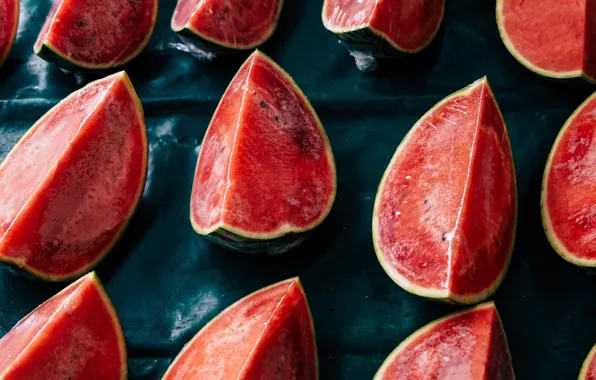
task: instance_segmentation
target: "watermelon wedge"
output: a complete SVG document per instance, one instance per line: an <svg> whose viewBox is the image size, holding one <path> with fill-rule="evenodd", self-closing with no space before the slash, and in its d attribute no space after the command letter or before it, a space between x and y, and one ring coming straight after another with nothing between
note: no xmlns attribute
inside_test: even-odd
<svg viewBox="0 0 596 380"><path fill-rule="evenodd" d="M487 79L483 78L439 102L415 124L398 147L381 181L375 202L373 218L373 240L378 259L387 273L399 286L412 293L426 297L464 304L477 303L491 295L500 284L508 267L513 247L516 221L516 193L515 172L510 144L505 124Z"/></svg>
<svg viewBox="0 0 596 380"><path fill-rule="evenodd" d="M0 0L0 67L2 66L10 51L16 36L19 18L19 0Z"/></svg>
<svg viewBox="0 0 596 380"><path fill-rule="evenodd" d="M386 360L375 376L374 380L415 379L497 380L511 380L515 378L511 362L509 349L504 329L494 303L489 302L464 311L453 314L437 320L425 326L414 333L399 345Z"/></svg>
<svg viewBox="0 0 596 380"><path fill-rule="evenodd" d="M410 1L394 0L362 0L358 1L346 0L325 0L323 6L322 17L325 28L337 35L355 58L357 67L362 71L370 71L376 69L376 58L385 58L395 56L401 53L412 54L420 51L429 45L437 33L443 18L445 0L414 0Z"/></svg>
<svg viewBox="0 0 596 380"><path fill-rule="evenodd" d="M256 2L243 0L179 0L172 18L171 27L188 46L191 52L201 58L213 59L217 54L221 53L254 49L269 39L276 28L284 0L261 0Z"/></svg>
<svg viewBox="0 0 596 380"><path fill-rule="evenodd" d="M596 344L591 350L584 362L580 371L579 375L578 380L592 380L596 379Z"/></svg>
<svg viewBox="0 0 596 380"><path fill-rule="evenodd" d="M79 276L91 270L107 253L122 234L142 195L147 169L148 149L143 110L126 73L120 72L90 84L66 98L44 115L19 141L0 165L0 261L13 265L42 279L53 281L65 281Z"/></svg>
<svg viewBox="0 0 596 380"><path fill-rule="evenodd" d="M268 57L256 50L244 63L224 94L203 140L195 174L191 200L191 221L196 232L230 249L252 253L266 252L271 254L285 252L304 240L306 233L320 224L330 211L335 197L336 175L333 155L325 132L315 112L302 92L286 73Z"/></svg>
<svg viewBox="0 0 596 380"><path fill-rule="evenodd" d="M555 0L497 0L497 22L502 40L509 51L519 62L529 69L541 75L552 78L575 78L582 77L590 81L596 81L596 2L589 0L582 0L562 2Z"/></svg>
<svg viewBox="0 0 596 380"><path fill-rule="evenodd" d="M596 170L593 163L596 156L596 149L593 144L596 140L596 123L594 117L596 110L596 94L593 94L575 111L563 126L550 152L543 178L541 205L543 226L549 241L555 251L568 262L587 268L596 268L596 220L594 216L596 196Z"/></svg>
<svg viewBox="0 0 596 380"><path fill-rule="evenodd" d="M267 287L249 295L229 307L200 330L197 334L182 350L164 375L163 380L183 380L187 379L216 380L224 379L247 380L257 379L264 380L294 379L299 380L314 380L318 379L317 357L313 324L308 305L302 286L298 278L294 278Z"/></svg>
<svg viewBox="0 0 596 380"><path fill-rule="evenodd" d="M90 273L67 287L38 307L16 324L0 341L0 380L39 380L58 379L81 380L122 380L126 378L127 372L126 348L123 332L115 310L99 279L94 273Z"/></svg>
<svg viewBox="0 0 596 380"><path fill-rule="evenodd" d="M74 71L107 70L122 66L136 57L148 43L156 23L158 0L55 0L34 46L35 53L47 61L52 62L65 69Z"/></svg>

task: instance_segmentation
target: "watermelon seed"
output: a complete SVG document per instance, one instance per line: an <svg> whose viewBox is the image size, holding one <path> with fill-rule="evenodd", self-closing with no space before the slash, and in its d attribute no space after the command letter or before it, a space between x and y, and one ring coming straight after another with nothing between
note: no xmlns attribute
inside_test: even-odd
<svg viewBox="0 0 596 380"><path fill-rule="evenodd" d="M263 108L267 108L268 106L266 102L262 100L260 103L260 106Z"/></svg>

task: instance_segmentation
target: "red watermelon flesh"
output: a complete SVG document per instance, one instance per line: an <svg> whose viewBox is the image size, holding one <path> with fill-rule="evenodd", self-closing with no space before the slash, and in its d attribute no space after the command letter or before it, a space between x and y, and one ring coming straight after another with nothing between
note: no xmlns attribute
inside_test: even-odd
<svg viewBox="0 0 596 380"><path fill-rule="evenodd" d="M571 116L561 130L553 146L546 167L543 181L542 204L542 212L544 228L553 248L565 259L580 266L596 267L596 190L596 168L594 164L596 160L596 93L587 99Z"/></svg>
<svg viewBox="0 0 596 380"><path fill-rule="evenodd" d="M76 67L90 69L106 69L120 66L134 58L146 46L152 33L157 17L157 0L55 0L49 14L34 46L35 52L44 58L62 65L66 62Z"/></svg>
<svg viewBox="0 0 596 380"><path fill-rule="evenodd" d="M218 45L235 49L248 49L256 47L266 41L275 30L282 6L283 0L263 0L259 1L247 0L179 0L173 16L171 26L174 31L179 32L186 29L192 33L208 41Z"/></svg>
<svg viewBox="0 0 596 380"><path fill-rule="evenodd" d="M300 281L295 277L262 289L242 299L225 310L202 329L181 351L164 376L163 380L199 379L206 380L232 379L241 380L257 379L264 380L292 379L301 380L317 380L317 358L313 325L308 305Z"/></svg>
<svg viewBox="0 0 596 380"><path fill-rule="evenodd" d="M444 8L444 0L364 0L360 1L344 0L325 0L323 10L323 20L326 28L335 33L346 33L368 28L381 37L395 48L405 52L416 52L428 45L438 30L443 16Z"/></svg>
<svg viewBox="0 0 596 380"><path fill-rule="evenodd" d="M250 56L237 73L222 98L204 138L196 170L191 201L191 220L196 231L204 236L223 229L250 239L272 239L288 233L310 230L320 223L328 214L334 199L336 182L334 160L326 134L316 114L302 93L284 71L266 56L257 51Z"/></svg>
<svg viewBox="0 0 596 380"><path fill-rule="evenodd" d="M497 311L492 302L445 317L433 322L417 331L400 344L386 360L374 378L376 380L391 380L398 379L409 380L432 379L483 380L514 380L514 375L505 333Z"/></svg>
<svg viewBox="0 0 596 380"><path fill-rule="evenodd" d="M107 252L121 234L138 203L144 186L147 164L147 142L143 113L140 103L126 74L122 72L90 84L69 96L43 116L23 137L4 160L0 169L0 260L17 266L39 277L50 280L64 280L75 277L91 269Z"/></svg>
<svg viewBox="0 0 596 380"><path fill-rule="evenodd" d="M578 380L596 380L596 346L594 346L583 363Z"/></svg>
<svg viewBox="0 0 596 380"><path fill-rule="evenodd" d="M126 378L126 351L123 332L116 313L101 283L95 274L91 273L72 284L34 310L15 325L0 341L0 378L4 380L39 380L54 379L85 380L121 380Z"/></svg>
<svg viewBox="0 0 596 380"><path fill-rule="evenodd" d="M513 244L516 218L516 184L511 148L505 125L487 80L485 78L441 101L418 121L401 143L386 171L378 191L373 218L373 237L378 258L389 276L399 285L414 294L462 303L474 303L486 298L498 287L508 266Z"/></svg>
<svg viewBox="0 0 596 380"><path fill-rule="evenodd" d="M584 76L592 80L596 80L596 0L576 0L563 2L554 0L497 0L497 19L502 38L505 44L514 57L527 67L540 74L556 78L564 78Z"/></svg>
<svg viewBox="0 0 596 380"><path fill-rule="evenodd" d="M19 15L19 0L0 0L0 67L9 53L15 38L17 30Z"/></svg>

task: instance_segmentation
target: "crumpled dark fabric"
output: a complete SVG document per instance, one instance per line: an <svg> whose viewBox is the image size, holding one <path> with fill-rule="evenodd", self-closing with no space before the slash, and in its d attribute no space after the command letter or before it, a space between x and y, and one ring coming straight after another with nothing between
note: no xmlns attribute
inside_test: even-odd
<svg viewBox="0 0 596 380"><path fill-rule="evenodd" d="M517 172L519 196L519 219L515 250L508 276L494 297L507 333L518 379L575 379L585 356L596 341L596 281L559 257L548 244L540 222L540 186L546 158L557 133L572 111L594 90L590 86L546 80L523 68L507 51L499 37L495 19L495 1L460 0L448 1L441 31L430 47L420 55L381 63L378 72L360 73L345 48L321 25L321 0L287 0L276 33L262 48L292 75L312 102L328 132L338 166L338 194L331 214L300 248L280 257L242 255L219 248L193 232L189 220L189 198L199 145L221 95L246 55L225 57L204 63L175 48L180 41L168 26L176 1L161 0L157 27L147 49L126 68L144 105L150 144L149 174L143 200L122 240L97 270L118 312L126 334L130 379L159 379L184 344L213 317L231 303L257 289L298 274L303 280L315 323L319 353L321 379L370 379L390 352L412 332L427 323L461 307L435 303L404 292L388 278L377 261L371 240L371 219L376 190L384 170L398 144L415 121L440 99L487 74L509 129ZM23 133L54 104L95 77L66 74L32 54L32 46L52 3L48 0L21 0L21 17L17 40L0 76L0 158L4 157ZM22 317L65 285L28 280L0 268L0 335L5 333Z"/></svg>

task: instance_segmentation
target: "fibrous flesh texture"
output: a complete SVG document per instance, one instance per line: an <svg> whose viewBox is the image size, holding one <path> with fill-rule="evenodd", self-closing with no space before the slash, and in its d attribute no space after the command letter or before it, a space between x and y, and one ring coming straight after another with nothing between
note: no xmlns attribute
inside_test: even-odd
<svg viewBox="0 0 596 380"><path fill-rule="evenodd" d="M0 0L0 65L1 67L10 51L16 35L19 16L19 0Z"/></svg>
<svg viewBox="0 0 596 380"><path fill-rule="evenodd" d="M596 95L592 95L576 110L563 127L553 146L544 173L542 197L542 219L547 236L554 249L565 259L578 265L589 267L596 267L596 186L596 168L594 164L596 160Z"/></svg>
<svg viewBox="0 0 596 380"><path fill-rule="evenodd" d="M0 341L0 378L4 380L37 380L58 379L81 380L121 380L126 378L126 351L123 332L114 309L98 278L92 273L72 284L34 310L15 325Z"/></svg>
<svg viewBox="0 0 596 380"><path fill-rule="evenodd" d="M498 287L508 266L513 244L516 219L516 189L512 153L505 125L487 80L483 79L441 101L417 122L399 146L382 179L377 196L373 218L373 237L378 258L389 276L404 289L419 295L462 303L473 303L484 299Z"/></svg>
<svg viewBox="0 0 596 380"><path fill-rule="evenodd" d="M317 359L313 327L308 305L299 280L296 278L287 280L260 290L242 299L225 310L202 329L184 348L164 375L163 380L182 380L189 379L216 380L225 379L248 380L254 379L267 380L292 379L301 380L317 380Z"/></svg>
<svg viewBox="0 0 596 380"><path fill-rule="evenodd" d="M323 21L326 28L335 33L340 34L359 31L365 29L369 29L399 51L408 52L417 52L428 45L438 30L443 16L444 8L444 0L365 0L361 1L341 0L325 0L323 11Z"/></svg>
<svg viewBox="0 0 596 380"><path fill-rule="evenodd" d="M543 75L556 78L568 78L584 76L590 80L596 80L596 0L577 0L561 2L554 0L497 0L497 20L502 39L507 47L514 57L531 70Z"/></svg>
<svg viewBox="0 0 596 380"><path fill-rule="evenodd" d="M191 201L191 220L196 231L201 234L208 235L222 229L246 238L267 240L312 229L326 217L334 200L336 179L333 157L327 137L317 116L305 97L285 72L260 52L254 52L240 69L223 96L204 138L196 170Z"/></svg>
<svg viewBox="0 0 596 380"><path fill-rule="evenodd" d="M199 37L214 44L234 49L251 49L265 42L275 30L282 6L282 0L265 0L261 1L241 0L179 0L173 16L171 25L173 30L177 32L187 30Z"/></svg>
<svg viewBox="0 0 596 380"><path fill-rule="evenodd" d="M389 380L400 379L407 380L430 379L487 380L514 380L514 376L506 336L499 316L493 303L487 303L473 308L438 320L418 330L398 346L384 363L376 375L374 380Z"/></svg>
<svg viewBox="0 0 596 380"><path fill-rule="evenodd" d="M34 46L35 52L44 58L59 64L66 62L75 67L86 69L106 69L120 66L131 60L142 51L148 42L156 21L158 0L55 0L49 14Z"/></svg>
<svg viewBox="0 0 596 380"><path fill-rule="evenodd" d="M17 266L39 277L50 280L64 280L75 277L91 269L107 252L122 233L140 199L144 185L147 167L147 140L142 108L131 84L124 71L92 83L74 93L53 108L30 129L8 155L0 167L0 260Z"/></svg>

